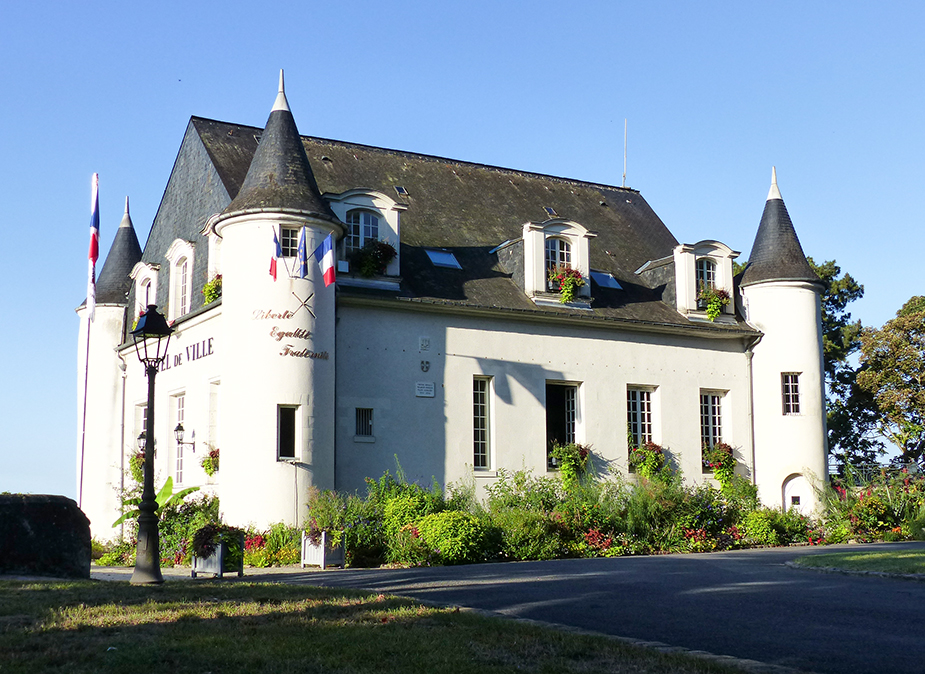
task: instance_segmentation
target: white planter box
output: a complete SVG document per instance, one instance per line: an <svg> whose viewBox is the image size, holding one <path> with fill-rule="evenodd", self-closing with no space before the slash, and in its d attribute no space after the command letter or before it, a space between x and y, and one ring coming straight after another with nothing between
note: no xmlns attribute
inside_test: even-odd
<svg viewBox="0 0 925 674"><path fill-rule="evenodd" d="M312 543L307 534L303 530L301 541L301 567L303 568L308 565L316 565L323 569L329 566L339 566L343 568L345 564L345 555L343 543L336 546L330 545L327 532L322 532L319 544Z"/></svg>
<svg viewBox="0 0 925 674"><path fill-rule="evenodd" d="M243 563L244 535L242 532L240 542L240 547L242 551L240 562L234 569L228 569L228 551L227 544L220 543L212 554L206 557L199 557L194 554L192 558L191 578L195 578L200 574L206 573L212 574L217 578L222 578L225 573L232 573L236 572L239 577L244 576Z"/></svg>

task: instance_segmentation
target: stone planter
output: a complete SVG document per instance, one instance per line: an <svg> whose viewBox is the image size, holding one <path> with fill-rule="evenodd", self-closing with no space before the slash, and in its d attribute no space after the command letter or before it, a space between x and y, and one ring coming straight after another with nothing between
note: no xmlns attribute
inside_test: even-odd
<svg viewBox="0 0 925 674"><path fill-rule="evenodd" d="M329 566L339 566L343 568L345 564L345 553L343 543L333 547L329 542L327 532L322 532L320 542L316 544L311 542L307 534L303 530L301 541L301 567L303 568L308 565L318 565L322 570Z"/></svg>
<svg viewBox="0 0 925 674"><path fill-rule="evenodd" d="M242 553L236 565L229 557L228 545L224 542L217 545L214 552L210 555L205 557L192 556L191 578L195 578L200 574L212 574L217 578L222 578L225 573L236 573L240 577L244 576L243 563L244 535L242 531L239 542Z"/></svg>

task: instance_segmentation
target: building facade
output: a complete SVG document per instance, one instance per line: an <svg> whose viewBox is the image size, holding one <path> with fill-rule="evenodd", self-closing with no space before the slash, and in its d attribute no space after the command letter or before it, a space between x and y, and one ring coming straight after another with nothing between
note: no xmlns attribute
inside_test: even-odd
<svg viewBox="0 0 925 674"><path fill-rule="evenodd" d="M108 538L119 508L117 492L145 424L146 380L128 335L139 312L155 304L176 328L155 391L157 485L172 477L177 487L200 486L219 494L224 518L232 524L304 523L309 489L364 490L364 480L400 466L411 480L446 484L472 476L481 492L504 470L555 471L551 442L590 445L596 469L627 471L629 447L647 441L658 442L689 481L711 480L702 463L703 447L722 440L733 448L738 472L756 483L764 504L813 510L813 482L826 476L825 426L819 280L807 264L774 177L747 268L734 276L735 251L714 240L681 245L635 190L299 135L281 82L265 129L192 117L143 252L127 211L100 276L95 321L89 324L80 308L78 401L80 500L97 537ZM302 259L329 237L334 241L338 280L327 287L316 259ZM565 305L550 270L576 269L586 282ZM703 287L726 292L733 299L710 321L703 299ZM220 449L220 470L209 478L199 463L212 447ZM205 304L202 289L220 275L221 299ZM174 428L185 428L184 443L177 443Z"/></svg>

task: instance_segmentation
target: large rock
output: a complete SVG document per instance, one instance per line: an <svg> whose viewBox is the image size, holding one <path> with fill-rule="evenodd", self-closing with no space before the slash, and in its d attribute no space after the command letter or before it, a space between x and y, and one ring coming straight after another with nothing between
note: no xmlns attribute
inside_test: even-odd
<svg viewBox="0 0 925 674"><path fill-rule="evenodd" d="M62 495L0 495L0 574L32 575L85 578L90 578L91 546L90 523L75 501Z"/></svg>

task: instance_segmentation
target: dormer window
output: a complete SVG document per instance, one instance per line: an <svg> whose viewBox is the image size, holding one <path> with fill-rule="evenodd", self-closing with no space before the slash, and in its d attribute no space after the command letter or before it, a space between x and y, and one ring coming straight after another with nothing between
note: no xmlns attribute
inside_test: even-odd
<svg viewBox="0 0 925 674"><path fill-rule="evenodd" d="M400 214L409 207L398 202L384 193L366 188L356 188L338 194L324 193L324 197L328 202L332 210L344 224L345 233L338 247L338 272L343 275L338 281L347 284L368 285L372 283L379 287L386 283L389 289L399 289L395 280L384 281L381 277L398 277L401 269L400 258ZM392 247L397 254L387 264L384 274L376 274L376 279L363 277L355 254L371 242L379 241Z"/></svg>
<svg viewBox="0 0 925 674"><path fill-rule="evenodd" d="M132 270L130 276L135 283L135 293L134 314L133 318L137 318L151 304L158 304L157 293L158 266L147 264L143 262L138 262Z"/></svg>
<svg viewBox="0 0 925 674"><path fill-rule="evenodd" d="M733 276L732 261L740 254L720 242L711 240L706 240L693 244L682 244L675 247L673 254L676 297L676 305L679 312L694 320L711 320L732 321L735 310L734 304L729 300L733 295ZM723 303L710 309L710 297L726 298Z"/></svg>
<svg viewBox="0 0 925 674"><path fill-rule="evenodd" d="M524 289L527 295L535 301L549 301L548 297L540 297L546 293L559 291L549 281L550 272L561 267L567 267L578 271L584 279L589 277L589 240L597 235L575 222L557 218L542 222L528 222L523 227L524 257ZM585 298L590 297L590 284L587 283L579 289L579 295Z"/></svg>
<svg viewBox="0 0 925 674"><path fill-rule="evenodd" d="M379 238L379 218L373 213L366 210L355 209L348 212L346 221L348 226L348 231L345 241L345 246L348 253L361 249L370 241L377 241Z"/></svg>
<svg viewBox="0 0 925 674"><path fill-rule="evenodd" d="M167 252L166 256L170 264L169 289L168 305L166 313L168 320L173 321L190 312L191 306L193 263L193 243L178 239L172 243Z"/></svg>

